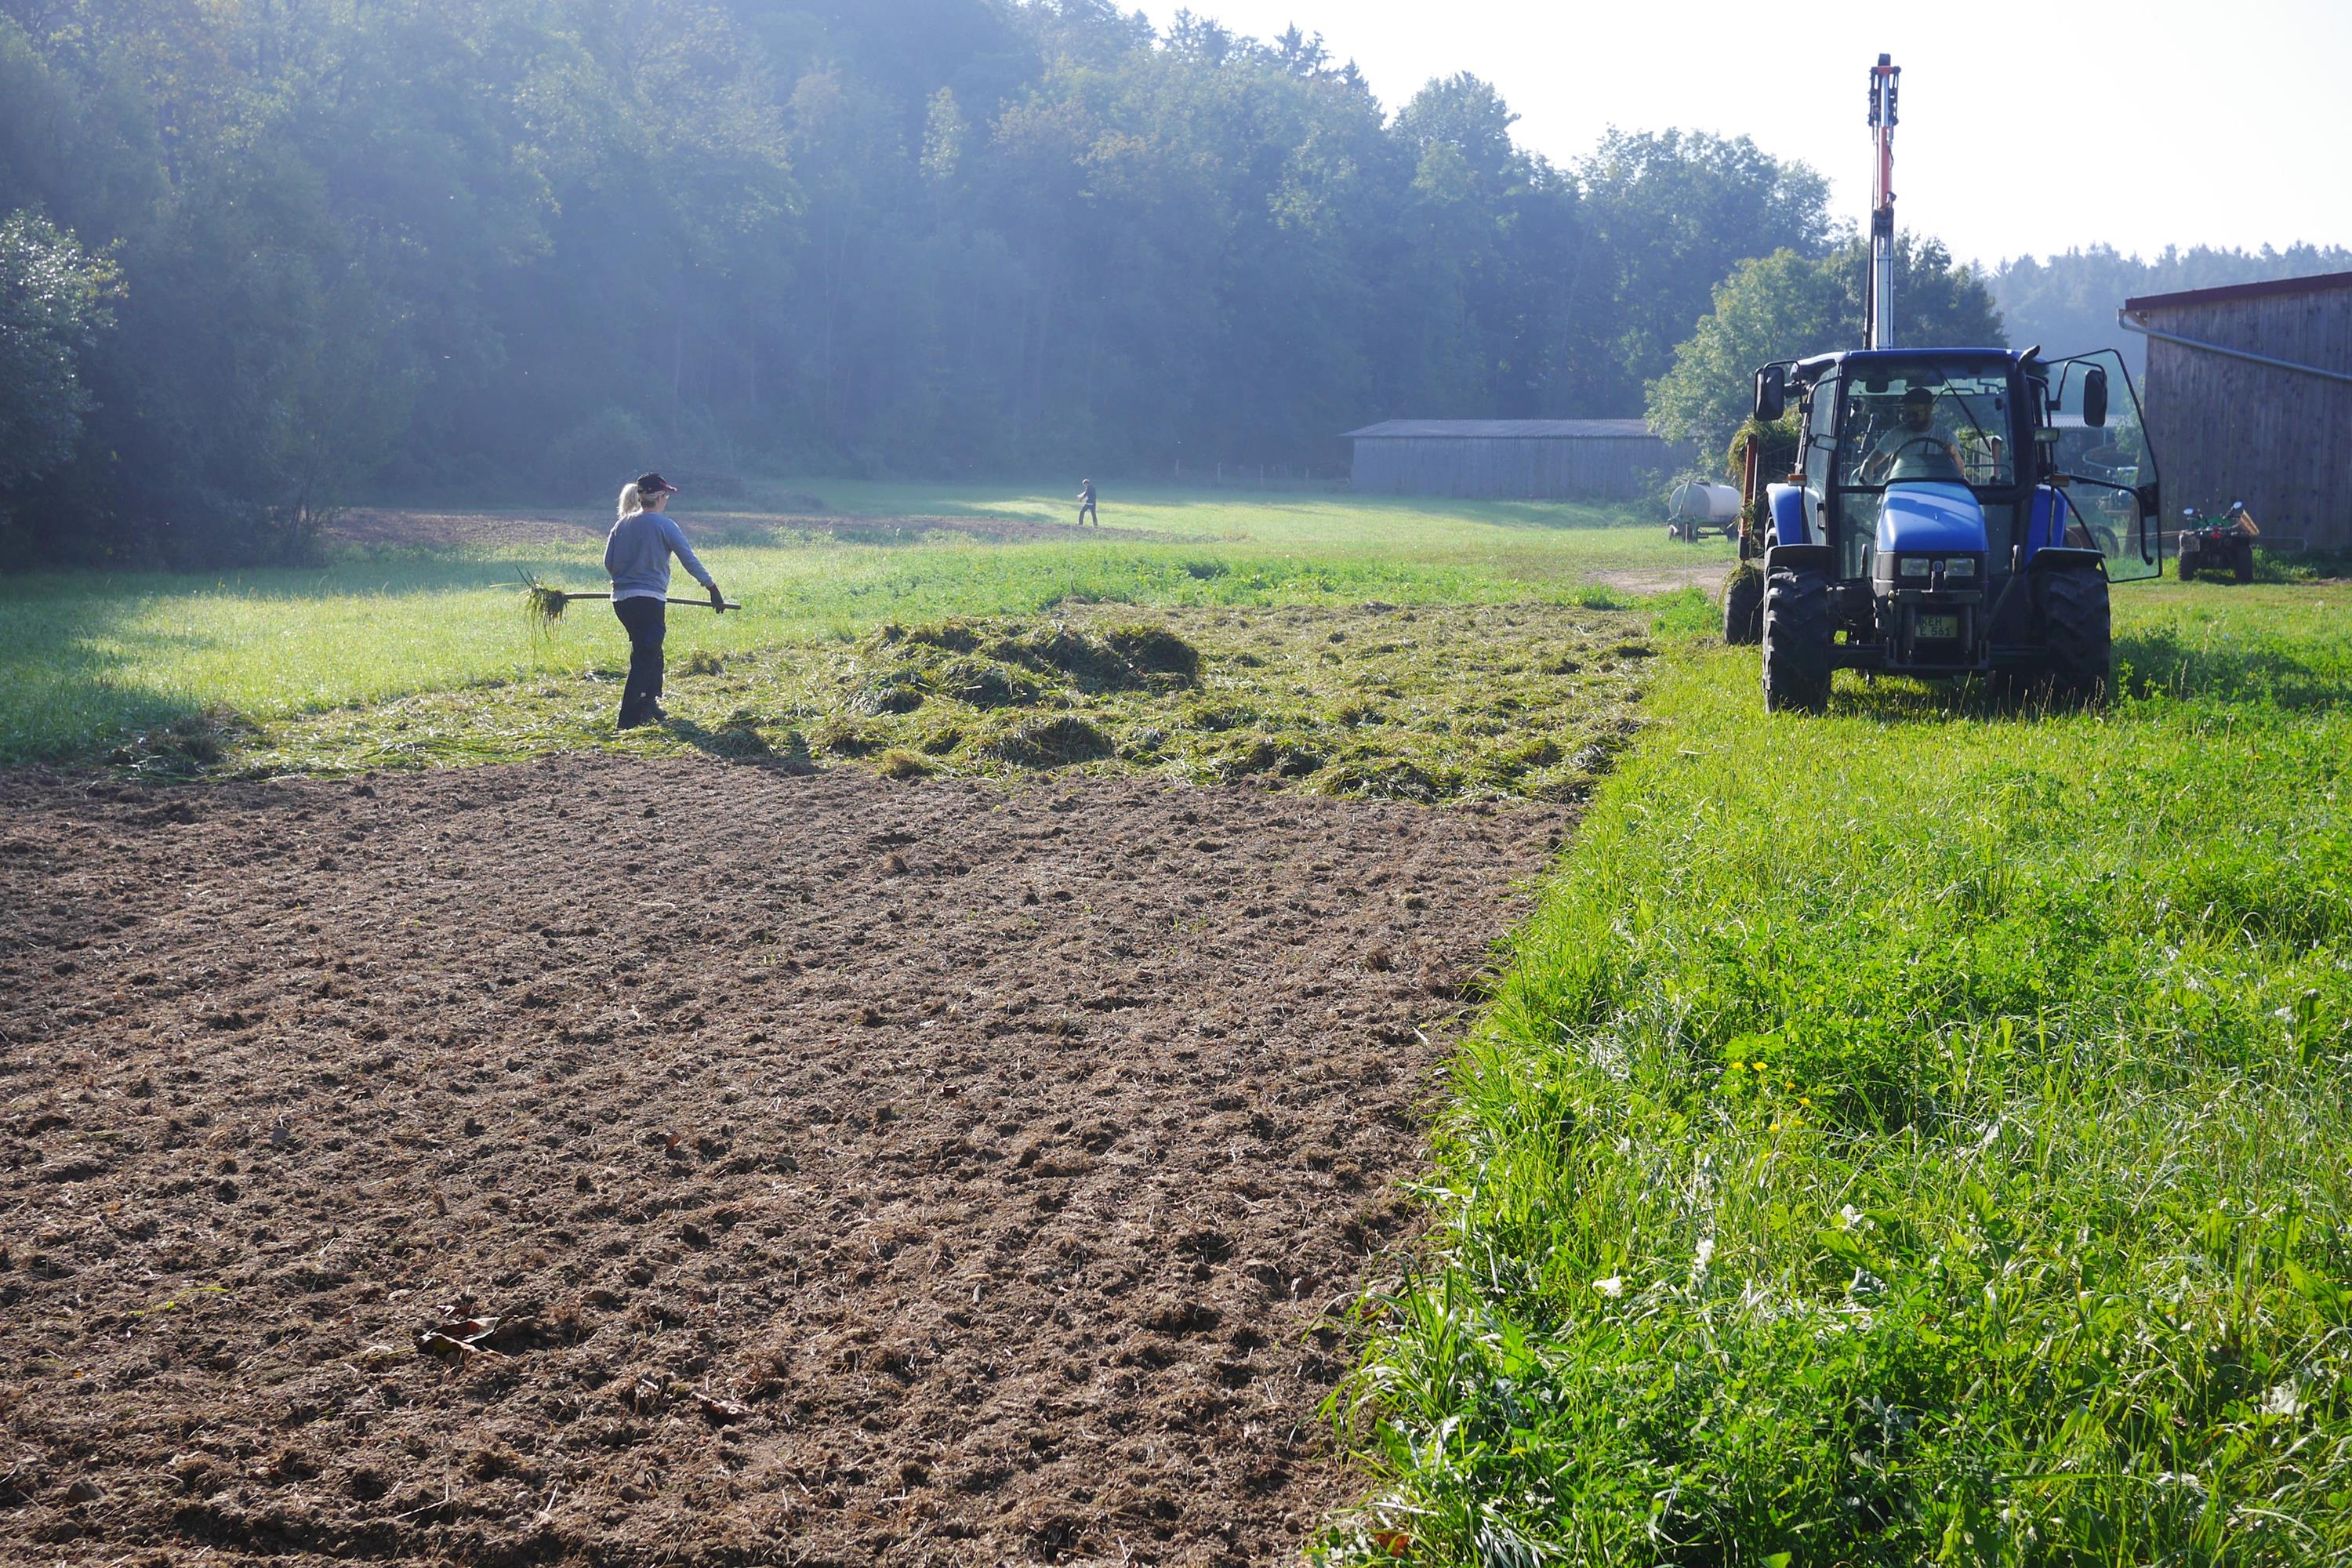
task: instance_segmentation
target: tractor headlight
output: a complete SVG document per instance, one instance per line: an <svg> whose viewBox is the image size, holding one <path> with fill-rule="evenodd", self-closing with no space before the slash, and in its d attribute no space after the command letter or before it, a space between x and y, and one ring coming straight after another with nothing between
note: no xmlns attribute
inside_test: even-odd
<svg viewBox="0 0 2352 1568"><path fill-rule="evenodd" d="M1971 579L1976 575L1977 563L1973 558L1960 557L1948 560L1945 563L1946 577L1955 579Z"/></svg>
<svg viewBox="0 0 2352 1568"><path fill-rule="evenodd" d="M1900 576L1924 578L1929 575L1932 563L1928 558L1916 556L1904 557L1899 563L1898 569Z"/></svg>

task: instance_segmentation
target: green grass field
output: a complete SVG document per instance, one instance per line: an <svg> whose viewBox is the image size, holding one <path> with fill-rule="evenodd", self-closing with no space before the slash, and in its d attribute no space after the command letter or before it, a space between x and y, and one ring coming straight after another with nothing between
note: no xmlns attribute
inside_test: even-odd
<svg viewBox="0 0 2352 1568"><path fill-rule="evenodd" d="M1442 1145L1438 1228L1420 1270L1366 1310L1376 1338L1342 1412L1383 1482L1374 1505L1334 1539L1338 1556L1470 1563L2324 1563L2352 1556L2352 587L2160 587L2118 590L2118 658L2129 695L2106 713L2007 715L1910 683L1846 684L1825 721L1763 714L1752 652L1694 647L1654 689L1644 742L1602 793L1535 919L1517 936L1501 994L1462 1063Z"/></svg>
<svg viewBox="0 0 2352 1568"><path fill-rule="evenodd" d="M1659 527L1594 509L1513 503L1432 503L1161 492L1106 500L1110 526L1082 540L995 543L938 536L898 543L853 543L759 528L763 514L796 509L783 492L729 510L678 510L690 534L745 541L710 546L708 563L747 611L722 618L690 610L673 616L673 659L863 636L879 626L975 615L1030 614L1061 604L1213 605L1566 602L1598 575L1728 561L1727 543L1672 544ZM595 513L579 512L576 538L538 544L348 552L322 569L246 573L231 576L53 574L0 579L0 614L12 632L0 652L0 763L92 759L196 717L265 724L291 716L533 676L615 675L625 664L625 644L603 605L578 605L551 637L533 638L520 609L520 571L579 589L602 586ZM824 501L842 511L877 519L929 514L1066 521L1069 509L1039 494L825 484Z"/></svg>

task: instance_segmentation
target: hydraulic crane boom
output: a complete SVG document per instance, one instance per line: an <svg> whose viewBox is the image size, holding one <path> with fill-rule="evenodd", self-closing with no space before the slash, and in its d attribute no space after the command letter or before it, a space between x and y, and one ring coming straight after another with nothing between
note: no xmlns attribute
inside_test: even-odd
<svg viewBox="0 0 2352 1568"><path fill-rule="evenodd" d="M1871 72L1868 122L1873 131L1875 152L1874 188L1870 236L1870 278L1865 304L1864 343L1870 349L1894 347L1892 325L1894 227L1893 141L1897 116L1900 68L1893 65L1889 55L1882 53Z"/></svg>

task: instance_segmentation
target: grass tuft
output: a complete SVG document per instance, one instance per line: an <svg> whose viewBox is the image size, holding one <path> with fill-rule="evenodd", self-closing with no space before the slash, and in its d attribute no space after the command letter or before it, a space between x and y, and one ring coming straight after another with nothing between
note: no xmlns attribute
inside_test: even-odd
<svg viewBox="0 0 2352 1568"><path fill-rule="evenodd" d="M895 780L915 780L930 776L936 770L929 761L918 753L902 748L892 748L884 752L877 760L877 771L884 777Z"/></svg>
<svg viewBox="0 0 2352 1568"><path fill-rule="evenodd" d="M1109 735L1083 718L1066 714L1025 720L985 744L985 752L997 760L1027 768L1055 768L1110 756L1116 748Z"/></svg>

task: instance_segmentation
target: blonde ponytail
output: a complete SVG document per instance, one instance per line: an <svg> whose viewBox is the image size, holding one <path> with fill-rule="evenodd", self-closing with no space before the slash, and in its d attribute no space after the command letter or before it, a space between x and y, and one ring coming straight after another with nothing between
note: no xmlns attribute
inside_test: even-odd
<svg viewBox="0 0 2352 1568"><path fill-rule="evenodd" d="M634 481L624 487L619 495L617 521L623 521L645 510L639 486Z"/></svg>

